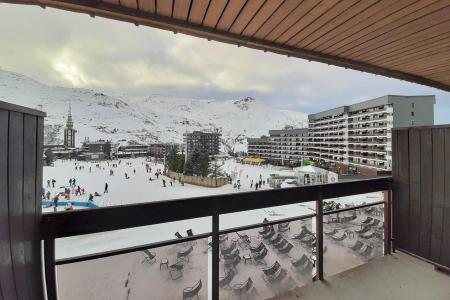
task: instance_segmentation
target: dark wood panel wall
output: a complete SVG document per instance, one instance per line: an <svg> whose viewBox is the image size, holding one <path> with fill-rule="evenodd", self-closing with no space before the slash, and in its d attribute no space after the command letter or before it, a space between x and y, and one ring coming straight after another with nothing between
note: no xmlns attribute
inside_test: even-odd
<svg viewBox="0 0 450 300"><path fill-rule="evenodd" d="M43 280L41 258L41 205L40 201L42 190L42 164L43 142L43 119L45 115L41 112L13 105L0 101L0 300L19 299L44 299L43 288Z"/></svg>
<svg viewBox="0 0 450 300"><path fill-rule="evenodd" d="M393 229L394 247L402 249L427 259L439 265L450 268L450 125L446 126L438 126L395 129L392 134L393 176Z"/></svg>

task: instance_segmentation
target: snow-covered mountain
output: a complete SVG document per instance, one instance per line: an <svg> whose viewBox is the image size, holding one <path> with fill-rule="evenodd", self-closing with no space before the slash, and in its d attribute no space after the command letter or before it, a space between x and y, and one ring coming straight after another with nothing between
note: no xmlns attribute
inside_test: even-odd
<svg viewBox="0 0 450 300"><path fill-rule="evenodd" d="M280 129L286 126L299 127L304 127L307 117L306 113L275 109L262 102L249 97L239 100L220 101L208 100L196 100L157 95L139 98L127 96L113 96L87 89L55 87L43 84L26 76L0 69L0 100L45 111L47 115L45 122L45 143L52 144L61 143L63 136L63 131L69 106L71 104L74 126L77 131L77 144L80 144L86 136L93 140L101 138L116 141L126 140L140 143L163 142L181 143L183 139L183 132L197 130L217 130L222 133L224 150L246 151L246 137L257 137L266 133L271 129Z"/></svg>

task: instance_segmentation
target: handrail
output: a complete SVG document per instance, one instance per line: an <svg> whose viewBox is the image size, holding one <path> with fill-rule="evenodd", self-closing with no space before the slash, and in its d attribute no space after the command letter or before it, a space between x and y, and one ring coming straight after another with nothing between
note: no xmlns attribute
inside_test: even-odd
<svg viewBox="0 0 450 300"><path fill-rule="evenodd" d="M45 214L42 218L43 225L42 238L44 242L44 255L47 298L51 300L57 299L57 290L55 265L60 265L116 255L198 239L212 237L212 299L219 299L219 235L221 234L290 221L300 220L311 217L316 217L317 255L317 279L323 280L323 215L384 203L378 202L323 213L323 200L327 199L381 191L391 191L391 177L381 177L370 179L281 189L239 193L145 203L63 212ZM190 219L201 217L212 217L212 231L194 236L173 240L168 240L160 242L74 257L55 261L55 239L65 237L109 231ZM222 230L219 229L219 218L221 214L232 213L283 205L308 202L316 201L316 212L312 214L270 221L264 224L260 223ZM390 240L389 225L385 229L385 243ZM390 222L390 218L386 216L385 220ZM385 204L391 205L389 200Z"/></svg>
<svg viewBox="0 0 450 300"><path fill-rule="evenodd" d="M137 227L202 217L207 217L216 214L225 214L277 206L315 201L322 195L324 199L334 198L386 190L392 177L379 177L370 179L289 188L238 193L207 196L183 199L159 201L146 203L97 208L86 210L79 210L67 212L60 212L44 214L42 219L43 225L42 239L57 238Z"/></svg>

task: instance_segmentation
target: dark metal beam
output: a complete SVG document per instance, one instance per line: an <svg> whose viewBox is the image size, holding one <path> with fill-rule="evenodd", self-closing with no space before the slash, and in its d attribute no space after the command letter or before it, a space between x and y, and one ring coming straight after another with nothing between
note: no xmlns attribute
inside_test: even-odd
<svg viewBox="0 0 450 300"><path fill-rule="evenodd" d="M283 45L254 38L245 37L240 35L214 29L180 20L175 19L103 2L91 0L83 0L79 1L71 0L8 0L3 2L17 4L24 4L46 6L66 10L100 16L106 18L154 27L217 41L280 54L324 63L380 75L399 79L433 87L447 91L450 91L450 86L441 82L409 73L402 72L398 70L384 68L374 65L304 49Z"/></svg>

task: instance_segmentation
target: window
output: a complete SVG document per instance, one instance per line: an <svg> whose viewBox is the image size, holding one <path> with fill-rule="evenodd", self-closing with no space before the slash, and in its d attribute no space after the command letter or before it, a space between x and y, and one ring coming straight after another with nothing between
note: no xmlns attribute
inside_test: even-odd
<svg viewBox="0 0 450 300"><path fill-rule="evenodd" d="M411 103L411 107L414 108L414 103Z"/></svg>
<svg viewBox="0 0 450 300"><path fill-rule="evenodd" d="M414 111L411 111L411 116L414 117Z"/></svg>
<svg viewBox="0 0 450 300"><path fill-rule="evenodd" d="M414 126L415 124L414 120L411 120L411 125Z"/></svg>

